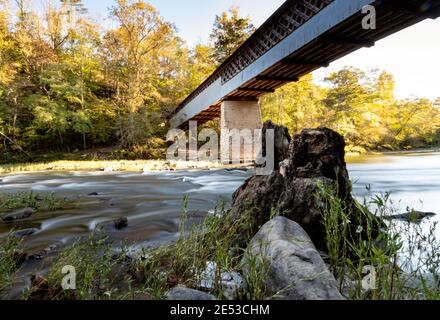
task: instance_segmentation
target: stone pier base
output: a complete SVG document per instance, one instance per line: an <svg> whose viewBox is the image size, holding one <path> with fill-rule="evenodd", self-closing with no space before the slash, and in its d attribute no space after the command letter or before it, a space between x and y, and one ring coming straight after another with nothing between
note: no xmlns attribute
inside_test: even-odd
<svg viewBox="0 0 440 320"><path fill-rule="evenodd" d="M254 137L255 129L262 129L262 119L259 101L223 101L221 107L221 140L220 144L221 158L223 163L229 163L250 162L255 160Z"/></svg>

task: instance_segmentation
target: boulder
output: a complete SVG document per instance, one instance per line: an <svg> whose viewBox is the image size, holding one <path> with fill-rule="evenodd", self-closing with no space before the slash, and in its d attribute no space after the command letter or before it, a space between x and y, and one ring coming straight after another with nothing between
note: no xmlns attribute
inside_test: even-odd
<svg viewBox="0 0 440 320"><path fill-rule="evenodd" d="M319 185L333 186L346 207L354 228L366 225L365 215L360 213L351 194L351 185L345 161L345 141L338 133L326 128L308 129L303 131L291 141L286 128L277 126L270 122L265 122L263 131L271 128L275 130L275 159L280 162L275 164L275 169L270 175L254 176L250 178L234 193L230 211L227 218L226 228L241 218L246 222L241 228L236 243L239 247L245 247L248 241L259 229L263 225L270 220L273 213L277 213L299 223L308 233L317 247L321 250L326 250L324 227L322 221L323 203L316 196ZM287 150L285 144L290 141ZM374 229L379 229L379 224Z"/></svg>
<svg viewBox="0 0 440 320"><path fill-rule="evenodd" d="M193 301L215 300L217 299L212 295L201 291L200 291L183 287L175 287L166 293L167 300Z"/></svg>
<svg viewBox="0 0 440 320"><path fill-rule="evenodd" d="M3 221L8 222L12 221L21 220L28 218L37 211L33 208L23 208L25 209L16 210L8 214L7 214L3 217L2 218Z"/></svg>
<svg viewBox="0 0 440 320"><path fill-rule="evenodd" d="M262 261L258 257L262 258L267 269L266 282L266 297L271 299L292 300L344 300L338 289L337 282L325 264L310 238L300 225L284 217L278 216L264 225L252 240L246 252L241 264L244 272L248 272L249 268L247 261Z"/></svg>

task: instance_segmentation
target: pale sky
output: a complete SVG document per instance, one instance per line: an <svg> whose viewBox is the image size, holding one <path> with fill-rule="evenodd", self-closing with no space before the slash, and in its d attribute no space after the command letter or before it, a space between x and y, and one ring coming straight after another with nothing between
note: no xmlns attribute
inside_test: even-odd
<svg viewBox="0 0 440 320"><path fill-rule="evenodd" d="M330 71L339 69L345 66L352 66L367 70L377 68L386 70L394 75L396 80L396 92L398 97L405 98L413 96L434 99L440 96L440 19L435 20L428 20L391 36L377 43L374 48L362 49L335 62L328 68L315 72L315 77L319 83ZM239 6L242 14L250 17L256 27L260 26L285 0L150 0L149 2L158 9L161 15L167 20L175 24L181 37L191 46L199 42L204 42L208 40L216 14L229 9L233 5ZM90 9L90 13L102 21L108 17L108 7L112 5L113 0L84 0L86 6Z"/></svg>

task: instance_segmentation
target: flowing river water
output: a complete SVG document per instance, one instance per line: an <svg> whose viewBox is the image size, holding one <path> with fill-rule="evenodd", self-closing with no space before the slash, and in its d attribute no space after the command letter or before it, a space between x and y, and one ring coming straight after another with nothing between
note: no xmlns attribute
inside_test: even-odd
<svg viewBox="0 0 440 320"><path fill-rule="evenodd" d="M12 174L0 176L0 193L10 193L30 191L37 193L52 193L73 200L75 204L72 208L50 212L39 212L22 222L7 223L0 220L0 238L5 236L13 229L38 228L37 232L25 238L23 244L27 253L35 253L48 248L60 248L73 241L79 236L88 234L100 223L110 222L122 216L128 217L128 228L118 232L111 227L111 238L115 240L127 239L138 244L153 245L170 241L176 237L179 225L179 218L183 197L189 195L188 209L197 217L202 217L220 201L230 201L232 193L253 173L249 170L199 170L193 171L130 173L124 172L45 172ZM359 197L367 196L370 192L377 193L391 192L394 205L404 213L408 206L416 210L434 212L440 214L440 152L401 153L363 156L348 158L348 165L350 176L354 184L354 194ZM30 264L21 272L28 272L37 266ZM432 219L440 220L440 215ZM370 191L365 187L370 185ZM88 195L94 193L98 195Z"/></svg>

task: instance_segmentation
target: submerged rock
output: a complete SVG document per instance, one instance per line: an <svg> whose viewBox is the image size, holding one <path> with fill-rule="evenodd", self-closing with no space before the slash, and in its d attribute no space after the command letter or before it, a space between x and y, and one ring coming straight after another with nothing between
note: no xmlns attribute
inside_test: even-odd
<svg viewBox="0 0 440 320"><path fill-rule="evenodd" d="M411 211L406 213L396 215L384 216L383 219L390 220L399 220L416 223L420 223L423 219L431 217L436 216L436 213L430 212Z"/></svg>
<svg viewBox="0 0 440 320"><path fill-rule="evenodd" d="M20 230L13 232L13 234L16 237L22 238L25 237L32 235L40 230L36 228L31 228L27 229Z"/></svg>
<svg viewBox="0 0 440 320"><path fill-rule="evenodd" d="M218 300L213 295L200 291L183 287L175 287L166 294L167 300L171 300L192 301L216 300Z"/></svg>
<svg viewBox="0 0 440 320"><path fill-rule="evenodd" d="M34 252L27 255L26 258L28 260L42 260L51 254L52 254L59 250L60 249L60 245L54 244L51 245L37 252Z"/></svg>
<svg viewBox="0 0 440 320"><path fill-rule="evenodd" d="M23 208L25 209L16 210L8 214L7 214L3 217L2 218L3 221L8 222L12 221L21 220L28 218L32 215L37 212L37 210L33 208Z"/></svg>
<svg viewBox="0 0 440 320"><path fill-rule="evenodd" d="M362 225L366 231L366 222L365 215L359 211L351 194L351 185L345 161L345 143L343 138L336 132L327 128L309 129L303 131L291 140L286 128L275 125L271 122L266 122L263 127L263 137L266 129L275 129L275 156L276 162L274 171L269 175L251 177L234 193L230 212L228 216L229 222L227 226L242 218L245 222L239 233L238 245L242 247L246 244L245 238L249 239L258 231L260 227L270 220L273 213L278 213L300 224L306 231L320 250L326 250L324 226L322 220L323 204L316 196L319 186L333 186L347 209L354 233ZM373 229L378 230L380 225L378 221ZM376 219L371 215L372 220Z"/></svg>
<svg viewBox="0 0 440 320"><path fill-rule="evenodd" d="M338 290L337 282L326 266L310 238L300 225L284 217L277 217L264 225L251 242L242 261L243 272L249 272L249 261L259 261L265 265L257 265L258 270L267 268L266 283L266 297L271 299L294 300L340 300L344 299Z"/></svg>
<svg viewBox="0 0 440 320"><path fill-rule="evenodd" d="M120 217L114 221L114 225L117 230L121 230L128 227L128 218L126 217Z"/></svg>

